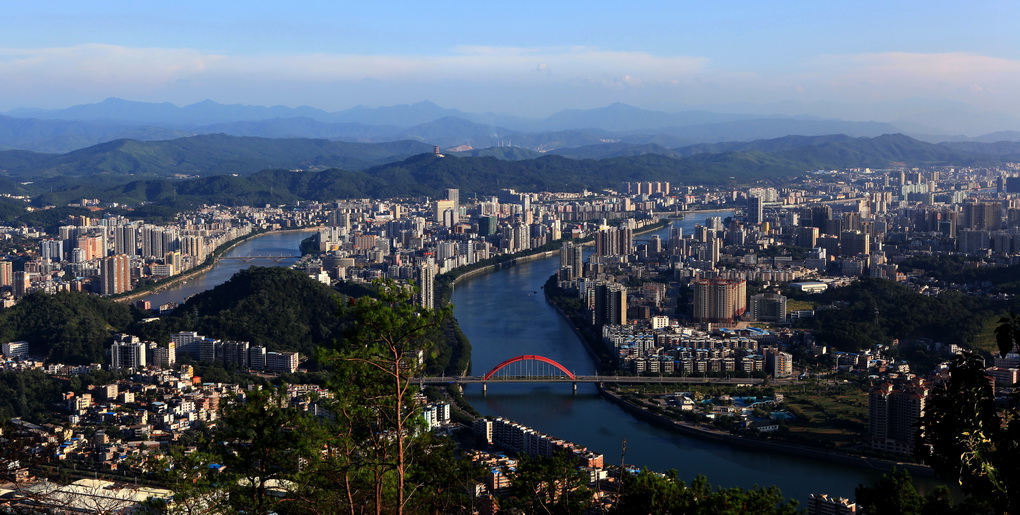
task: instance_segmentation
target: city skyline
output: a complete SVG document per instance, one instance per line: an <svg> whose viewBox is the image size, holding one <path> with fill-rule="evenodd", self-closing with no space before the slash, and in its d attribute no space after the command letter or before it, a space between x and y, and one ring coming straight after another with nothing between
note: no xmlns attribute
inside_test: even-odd
<svg viewBox="0 0 1020 515"><path fill-rule="evenodd" d="M428 6L398 2L377 7L307 3L301 10L225 3L211 6L119 4L115 7L56 2L40 5L10 5L0 34L1 112L21 107L59 108L113 97L184 105L208 99L223 103L308 106L330 110L431 101L461 110L543 117L564 108L589 109L620 101L643 108L674 112L695 109L761 114L801 115L911 123L921 128L938 122L972 132L1019 128L1020 47L1008 24L1017 17L1020 7L1006 2L990 2L959 12L958 5L940 2L825 4L790 2L779 5L747 3L715 5L648 3L624 9L606 4L515 4L513 10L454 2Z"/></svg>

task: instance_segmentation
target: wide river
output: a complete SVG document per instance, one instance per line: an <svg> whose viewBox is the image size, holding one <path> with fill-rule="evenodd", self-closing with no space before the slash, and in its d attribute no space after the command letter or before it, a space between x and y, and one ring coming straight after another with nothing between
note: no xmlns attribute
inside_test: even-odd
<svg viewBox="0 0 1020 515"><path fill-rule="evenodd" d="M714 485L748 487L756 485L777 485L785 495L805 501L809 493L827 493L831 496L853 497L855 487L860 483L871 484L881 473L766 451L753 451L677 434L643 423L600 396L593 385L579 385L576 397L568 385L489 385L487 395L482 396L479 386L470 386L464 395L482 414L507 417L553 436L576 442L605 455L607 464L621 462L621 443L626 440L626 463L661 471L676 468L686 481L701 473ZM508 358L524 354L539 354L555 359L576 373L591 374L596 369L586 350L566 322L545 300L541 288L558 267L557 256L466 279L457 284L453 297L455 317L472 344L472 372L480 375ZM222 260L208 272L169 289L146 297L155 306L168 302L182 302L186 297L221 284L239 270L254 266L286 266L291 262ZM228 256L271 255L296 255L301 241L309 233L283 232L254 237L231 250ZM678 223L686 235L713 213L700 213ZM922 479L917 484L922 489L934 483Z"/></svg>
<svg viewBox="0 0 1020 515"><path fill-rule="evenodd" d="M481 414L506 417L556 437L580 444L605 455L606 464L621 463L621 442L626 441L626 463L661 471L676 469L687 482L698 474L705 475L713 485L729 487L778 486L786 496L800 499L803 507L810 493L826 493L832 496L854 498L854 488L861 483L870 485L882 474L872 470L835 464L768 451L732 447L711 441L677 434L640 421L600 395L593 384L578 384L577 396L573 395L569 384L524 385L490 384L484 397L478 385L469 385L464 396ZM541 288L560 266L557 256L466 279L458 283L453 294L454 314L472 345L472 375L481 375L508 358L528 354L542 355L555 360L577 374L595 373L595 365L572 329L546 301ZM695 224L703 224L708 216L730 216L731 212L697 213L675 224L690 234ZM930 479L914 480L923 491L935 483Z"/></svg>

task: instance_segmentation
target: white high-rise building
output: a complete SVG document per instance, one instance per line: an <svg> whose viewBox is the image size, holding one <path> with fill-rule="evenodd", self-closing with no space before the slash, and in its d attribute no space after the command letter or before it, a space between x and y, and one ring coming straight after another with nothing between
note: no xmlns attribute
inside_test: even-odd
<svg viewBox="0 0 1020 515"><path fill-rule="evenodd" d="M148 348L147 343L139 341L138 337L123 334L119 335L111 348L111 368L115 369L138 368L146 367L146 355Z"/></svg>

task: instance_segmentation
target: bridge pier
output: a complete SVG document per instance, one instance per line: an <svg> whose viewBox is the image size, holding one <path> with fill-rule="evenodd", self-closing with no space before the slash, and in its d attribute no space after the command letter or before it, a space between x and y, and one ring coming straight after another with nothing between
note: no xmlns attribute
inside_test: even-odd
<svg viewBox="0 0 1020 515"><path fill-rule="evenodd" d="M482 389L483 397L485 397L487 392L487 388L486 383L483 382L482 385Z"/></svg>
<svg viewBox="0 0 1020 515"><path fill-rule="evenodd" d="M573 395L576 396L577 392L577 383L575 382L572 383Z"/></svg>

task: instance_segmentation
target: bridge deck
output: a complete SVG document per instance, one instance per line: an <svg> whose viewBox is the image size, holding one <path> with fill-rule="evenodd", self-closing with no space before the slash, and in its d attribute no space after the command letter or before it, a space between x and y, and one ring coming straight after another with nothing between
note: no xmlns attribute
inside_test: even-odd
<svg viewBox="0 0 1020 515"><path fill-rule="evenodd" d="M761 384L764 380L760 378L725 378L683 377L668 376L660 377L632 376L576 376L576 380L565 376L549 377L491 377L487 379L480 376L438 377L420 377L417 382L425 384L470 384L493 383L611 383L634 384L715 384L729 385L746 384ZM772 382L788 382L790 379L779 379Z"/></svg>

